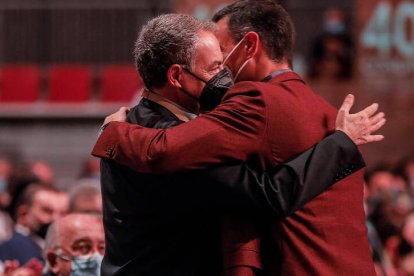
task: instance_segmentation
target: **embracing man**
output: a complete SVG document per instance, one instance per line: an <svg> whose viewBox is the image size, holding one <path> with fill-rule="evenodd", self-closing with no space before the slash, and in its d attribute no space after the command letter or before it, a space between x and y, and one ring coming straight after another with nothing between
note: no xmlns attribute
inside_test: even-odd
<svg viewBox="0 0 414 276"><path fill-rule="evenodd" d="M168 270L168 275L219 275L200 272L210 269L209 262L199 265L185 261L180 254L190 257L180 247L180 241L198 241L192 247L202 246L199 241L220 232L214 221L220 215L203 209L200 205L222 206L214 200L221 200L223 194L235 197L234 201L261 206L256 210L264 210L265 216L256 221L250 209L240 204L239 214L223 220L224 268L229 275L247 275L262 270L269 275L334 275L343 274L374 275L364 223L362 200L362 167L355 162L341 163L351 151L352 147L337 151L339 167L332 168L330 151L321 153L315 162L318 145L312 146L334 131L337 110L315 95L289 67L293 42L293 27L288 15L280 6L269 0L239 1L225 8L214 17L219 27L217 35L226 58L225 63L238 83L226 92L229 85L229 71L223 68L223 57L211 29L201 27L193 29L193 34L183 45L184 25L191 22L187 17L175 18L171 16L162 17L144 27L136 44L136 58L139 71L147 89L140 104L129 113L129 121L135 124L113 122L105 125L92 154L106 159L102 165L103 182L105 231L108 249L103 264L103 274L106 259L111 272L136 262L131 275L163 275L144 270L162 264L172 269L177 263L187 268L187 274L180 273L180 269ZM291 189L293 182L277 181L277 174L261 174L257 177L244 177L246 172L270 170L307 150L304 158L297 157L303 164L299 179L311 175L314 183L307 183L312 188L329 176L331 182L340 181L306 204L303 200L291 210L299 210L285 220L274 214L275 207L295 199L298 195L295 190L281 199L278 194ZM360 126L364 124L362 135L354 140L357 144L381 140L382 136L370 135L384 124L383 113L375 114L377 106L372 106L354 116L347 114L354 100L349 97L337 118L356 118ZM213 170L211 178L221 185L196 183L204 178L197 169L209 169L225 164L230 166L243 163L250 167L239 165L236 175ZM129 243L136 251L125 264L116 253ZM168 31L147 41L156 30L166 24L171 27ZM184 171L192 176L193 183L177 181ZM134 171L129 174L119 173L128 170L124 165L141 172L139 178ZM187 227L195 227L194 231L186 231L191 237L182 236L181 231ZM123 119L122 110L106 121ZM318 194L310 189L306 195L308 201ZM339 131L319 143L339 134L344 144L346 136ZM193 119L200 109L212 111ZM193 205L201 208L195 213L187 212ZM124 236L110 230L123 227ZM319 165L318 173L305 171ZM180 172L172 176L151 175ZM148 194L159 195L155 202ZM138 124L159 129L145 129ZM147 252L163 252L160 256ZM171 240L169 234L180 238ZM182 40L168 40L176 36ZM231 209L233 199L226 206ZM227 186L223 193L219 187ZM129 178L125 181L118 181L123 177ZM133 231L141 231L140 237ZM185 192L172 193L178 189ZM213 244L219 239L211 238Z"/></svg>

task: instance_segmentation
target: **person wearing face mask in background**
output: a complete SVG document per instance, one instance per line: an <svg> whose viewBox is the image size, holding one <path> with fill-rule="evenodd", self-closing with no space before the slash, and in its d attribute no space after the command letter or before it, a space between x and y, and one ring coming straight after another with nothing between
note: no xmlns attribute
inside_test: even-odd
<svg viewBox="0 0 414 276"><path fill-rule="evenodd" d="M3 263L8 260L12 261L17 260L20 266L27 264L30 260L35 259L39 262L45 263L41 251L44 245L44 240L48 227L52 222L66 214L68 210L68 198L66 194L54 188L38 184L30 184L22 193L17 200L14 217L16 222L15 229L11 238L0 245L0 259Z"/></svg>
<svg viewBox="0 0 414 276"><path fill-rule="evenodd" d="M43 275L52 276L99 276L103 256L105 249L104 232L101 217L90 214L80 214L74 213L63 217L52 224L48 230L45 242L45 247L43 251L47 264L46 264Z"/></svg>
<svg viewBox="0 0 414 276"><path fill-rule="evenodd" d="M309 59L309 70L308 75L311 79L340 80L347 80L352 77L353 71L353 61L355 54L355 48L348 22L348 16L345 10L337 7L331 7L324 12L323 21L323 32L316 37L311 48L311 51Z"/></svg>

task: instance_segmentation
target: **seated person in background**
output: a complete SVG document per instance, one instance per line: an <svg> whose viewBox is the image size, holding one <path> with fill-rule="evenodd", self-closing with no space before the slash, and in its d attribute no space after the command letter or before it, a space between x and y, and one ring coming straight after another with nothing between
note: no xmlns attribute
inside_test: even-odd
<svg viewBox="0 0 414 276"><path fill-rule="evenodd" d="M34 258L43 264L42 250L47 229L52 222L61 217L67 212L68 207L68 203L66 195L57 189L37 184L30 184L17 200L16 209L14 216L16 224L12 237L0 245L0 259L3 263L8 260L14 260L18 261L20 265L24 265L30 260Z"/></svg>
<svg viewBox="0 0 414 276"><path fill-rule="evenodd" d="M96 276L100 275L100 268L103 254L105 249L104 234L102 222L98 216L87 214L70 214L53 223L47 233L44 251L44 255L47 263L43 275L72 276L81 275Z"/></svg>
<svg viewBox="0 0 414 276"><path fill-rule="evenodd" d="M102 214L102 203L101 190L99 185L93 180L87 179L79 180L78 185L74 186L69 192L69 197L70 213L87 213Z"/></svg>
<svg viewBox="0 0 414 276"><path fill-rule="evenodd" d="M53 170L50 165L46 162L41 160L36 160L30 164L30 172L39 180L41 184L43 184L47 186L53 186L54 180L54 174Z"/></svg>

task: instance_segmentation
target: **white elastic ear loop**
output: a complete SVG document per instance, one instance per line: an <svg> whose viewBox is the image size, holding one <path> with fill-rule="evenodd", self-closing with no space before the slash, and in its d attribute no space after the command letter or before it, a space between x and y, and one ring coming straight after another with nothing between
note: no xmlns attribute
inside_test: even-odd
<svg viewBox="0 0 414 276"><path fill-rule="evenodd" d="M244 38L245 37L243 37L230 52L226 57L224 61L223 60L223 64L227 64L226 63L230 57L234 52L240 45L243 42Z"/></svg>
<svg viewBox="0 0 414 276"><path fill-rule="evenodd" d="M236 74L234 78L234 81L235 83L239 75L248 63L250 60L250 58L248 59L242 64L240 68Z"/></svg>

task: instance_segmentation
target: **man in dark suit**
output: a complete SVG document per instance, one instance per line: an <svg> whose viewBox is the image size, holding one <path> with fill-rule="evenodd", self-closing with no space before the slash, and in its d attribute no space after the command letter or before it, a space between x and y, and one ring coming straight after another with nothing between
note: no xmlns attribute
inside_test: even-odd
<svg viewBox="0 0 414 276"><path fill-rule="evenodd" d="M267 173L259 174L245 165L228 166L209 171L163 176L140 174L128 168L109 160L102 160L102 188L104 208L104 218L107 248L102 267L102 275L218 275L222 269L221 260L220 231L219 218L221 213L237 209L257 213L270 213L274 216L283 216L297 209L334 182L334 174L353 164L356 170L364 165L360 155L350 139L341 132L337 132L313 148L292 161ZM189 16L181 15L164 15L151 21L145 25L137 42L136 56L138 61L149 51L152 56L163 56L165 63L190 63L189 60L180 61L178 56L174 54L177 50L169 47L178 47L185 50L192 47L194 35L199 36L204 43L195 47L198 53L197 58L191 58L202 68L222 59L217 40L211 32L207 32L212 25L202 23ZM157 93L145 91L141 102L128 113L128 122L154 128L167 128L189 121L193 116L180 105L186 105L187 96L167 81ZM319 173L320 167L314 165L318 158L322 158L328 154L331 162L325 178L311 186L314 175ZM169 46L164 48L152 44L160 38ZM141 69L152 67L147 64L138 64ZM290 182L290 188L280 187L285 182ZM349 151L345 159L340 155L342 151ZM214 49L207 49L209 44L214 46ZM175 98L175 103L171 102L168 98ZM171 35L173 29L176 35Z"/></svg>
<svg viewBox="0 0 414 276"><path fill-rule="evenodd" d="M202 87L202 82L196 83L191 78L198 74L206 74L200 78L206 80L210 79L213 75L217 74L222 68L221 68L219 63L214 64L214 60L210 65L216 65L216 67L212 67L211 72L209 71L207 67L202 68L204 66L197 67L197 63L198 62L194 61L193 68L188 69L184 69L184 66L188 66L193 65L188 61L183 61L185 62L177 61L170 65L167 61L163 60L167 63L162 66L158 62L158 65L161 69L163 66L166 71L166 75L160 77L164 78L164 82L158 83L155 82L156 85L154 87L154 79L150 80L146 79L142 72L140 72L143 77L145 83L148 88L156 92L156 93L150 92L147 97L152 97L157 96L157 93L162 95L164 99L166 97L167 98L174 99L174 97L184 97L184 99L178 101L175 99L176 104L178 102L182 104L187 110L194 110L194 106L198 105L194 101L195 96L190 93L200 93L196 86ZM97 144L93 153L96 155L103 157L110 157L116 160L129 165L135 165L140 162L142 163L148 163L145 156L143 157L139 157L135 155L137 152L141 153L139 149L136 149L135 141L131 140L128 141L128 145L124 145L124 142L132 136L136 136L130 133L125 132L122 134L126 136L120 141L113 140L114 137L119 138L117 137L118 131L128 130L131 126L129 125L124 128L119 128L120 124L112 123L103 131L102 135ZM244 119L240 118L239 124L232 125L232 122L236 122L234 118L229 120L229 125L225 127L227 130L231 129L236 132L243 137L246 133L251 139L253 135L250 132L255 126L253 121L253 125L249 126L250 122L246 121L243 124ZM215 160L213 161L210 159L205 159L201 162L196 161L191 163L190 168L200 168L204 167L207 163L217 163L224 157L229 154L228 153L226 148L221 148L225 151L223 151L223 156L218 153L217 149L213 148L213 154L212 155ZM160 167L163 172L168 172L169 170L167 165L164 160L156 159L156 165L160 164ZM116 205L112 206L108 206L107 210L113 213L112 215L116 215L121 216L123 213L118 210ZM223 120L219 119L213 115L212 119L209 123L219 123L222 121L227 121L228 117ZM351 169L352 165L350 165L342 174L344 175L339 176L338 174L338 179L350 173L354 169ZM178 167L183 163L183 160L176 156L175 160L171 159L167 161L176 163L175 162L179 163ZM226 146L234 147L232 146L242 145L238 137L235 141L235 145L229 145L229 141L226 141ZM113 193L117 192L116 183L116 177L115 180L110 186ZM203 137L197 134L198 130L193 131L185 133L188 135L193 135L196 137ZM145 139L147 138L142 139L138 137L137 142L139 144L147 143L150 141ZM201 132L206 131L211 133L210 130L219 130L219 128L224 129L220 125L218 128L208 129L199 129ZM137 158L141 160L136 161L129 157L128 158L127 150L132 150L131 155L133 155L133 158ZM202 143L197 146L201 147L200 151L205 151L208 149ZM194 185L186 186L191 192L192 187L196 186L199 191L200 186ZM181 153L185 159L187 155L192 153L188 153L185 151L181 151ZM116 241L116 237L108 237L113 239L114 243L114 249L117 242L119 245L119 241ZM151 141L158 146L160 141L156 141L150 136ZM144 186L148 188L153 188L158 186L153 183L147 187L145 184ZM145 164L143 171L148 170L148 167L154 166L152 165ZM222 136L218 137L221 143L225 139L229 139ZM110 136L112 132L108 132L109 128L115 130L114 135ZM161 131L157 131L154 133L161 133L162 136L167 132ZM200 44L208 47L209 43L204 42ZM194 193L197 191L192 191L194 192L189 193L190 197L194 197ZM254 116L256 120L260 120L262 116ZM209 118L207 114L199 117L200 118ZM175 91L175 93L169 95L167 91ZM210 267L208 261L203 268ZM192 148L188 150L194 150L194 146L191 144L188 145ZM261 105L261 103L253 99L254 103ZM261 160L259 159L255 159L255 156L251 156L256 162ZM163 90L168 85L171 89L167 90ZM189 125L195 126L190 122L182 126ZM186 203L184 207L184 209L188 209L188 204ZM127 209L128 204L125 203L124 210ZM142 267L144 264L141 262L137 265ZM171 163L170 165L175 169L175 164ZM179 127L170 129L172 130L183 128ZM121 201L123 197L118 197L118 201ZM197 70L198 67L199 71L189 72L191 70ZM147 59L145 62L147 64L151 61ZM210 139L215 139L215 136L210 136ZM260 145L250 145L254 148ZM200 50L196 53L202 53L201 49L197 49ZM249 116L248 112L242 115ZM173 198L173 194L166 193L169 195ZM287 185L281 186L288 189ZM210 141L215 145L216 141ZM217 60L220 61L219 53ZM370 133L373 130L371 129L367 131ZM171 270L169 270L168 274L171 275ZM152 77L157 76L157 74L153 74ZM171 104L170 100L165 102ZM259 140L255 143L260 143L261 141ZM110 171L107 167L105 171ZM172 188L177 189L177 185ZM116 197L114 193L112 199ZM159 57L165 59L165 56ZM209 78L208 73L212 75ZM169 254L163 254L164 257ZM211 54L210 58L215 55ZM215 114L216 110L211 113ZM159 117L163 117L158 115L153 114ZM246 149L242 148L242 152ZM166 152L168 156L168 148ZM264 161L262 165L266 165ZM265 190L265 198L267 194ZM105 214L105 208L104 206L104 216ZM122 223L122 220L118 219L121 223ZM183 116L182 111L180 116ZM186 136L181 138L186 139ZM165 140L160 142L162 143L166 141ZM215 274L207 274L210 275L217 275ZM237 106L232 105L233 108ZM200 121L197 119L193 121ZM189 138L191 141L192 139L190 136ZM182 202L180 200L176 203ZM147 115L142 118L148 117ZM110 161L103 161L106 162L112 162ZM120 185L123 187L122 182ZM110 221L106 224L109 225ZM199 41L202 41L201 37ZM256 167L259 167L256 163ZM184 168L188 168L185 165ZM131 201L130 204L134 204ZM131 212L132 215L135 212ZM174 255L174 249L172 252ZM200 275L199 273L194 275ZM144 120L140 123L145 122ZM139 186L138 182L136 185ZM171 186L166 185L170 188ZM146 39L142 41L147 41ZM203 47L199 45L198 47ZM175 56L180 56L179 54ZM178 91L181 93L176 93ZM263 144L259 146L264 146ZM272 163L272 168L274 165ZM253 198L255 195L253 193ZM140 248L145 248L144 246ZM186 265L183 263L184 267ZM372 111L367 112L371 113ZM116 145L116 148L113 146ZM234 137L228 136L232 138ZM240 154L244 154L243 152ZM269 168L271 167L269 164ZM187 196L184 198L188 198ZM149 248L153 246L149 246ZM105 190L104 195L105 197ZM180 197L177 198L181 199ZM196 247L196 245L193 246ZM104 263L105 266L105 260Z"/></svg>

